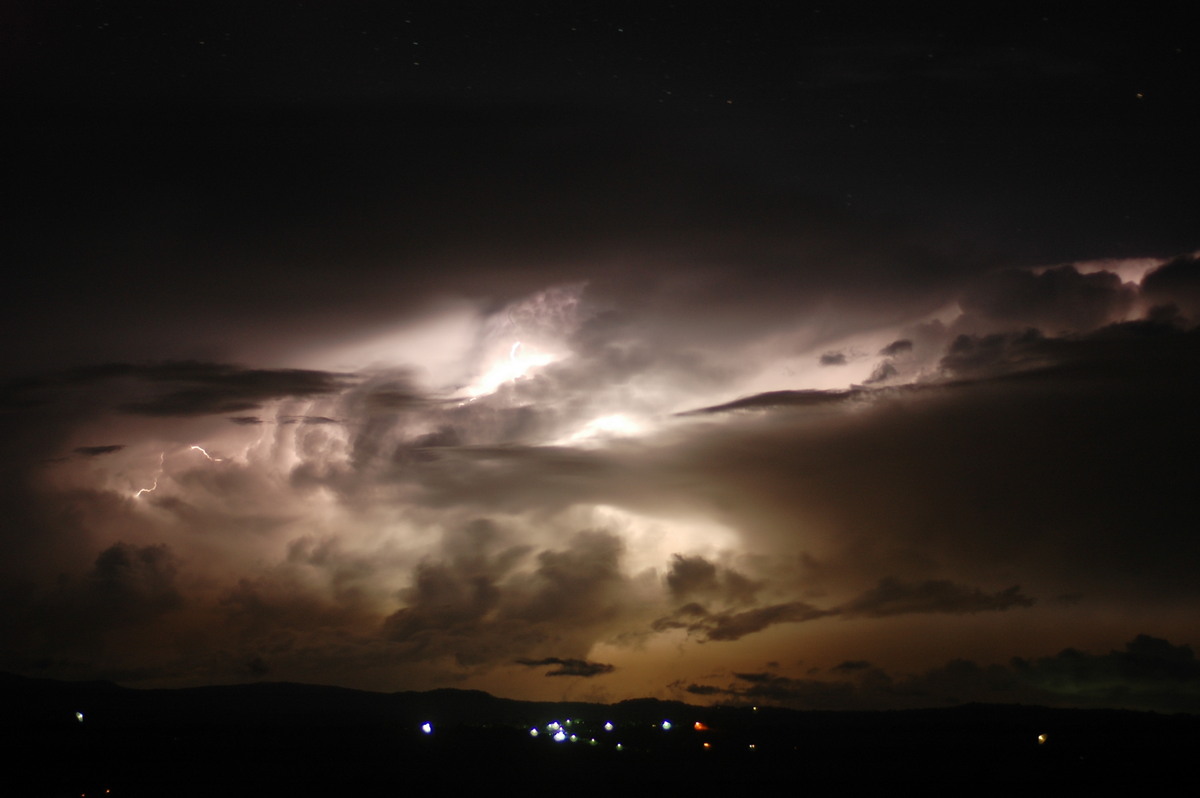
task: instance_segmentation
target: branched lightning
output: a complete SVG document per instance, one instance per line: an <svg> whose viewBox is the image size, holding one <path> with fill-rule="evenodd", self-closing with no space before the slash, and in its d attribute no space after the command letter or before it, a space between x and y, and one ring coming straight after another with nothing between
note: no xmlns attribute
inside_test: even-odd
<svg viewBox="0 0 1200 798"><path fill-rule="evenodd" d="M165 458L165 451L160 453L158 473L154 476L151 487L145 488L141 488L134 493L134 498L140 498L144 493L148 493L156 491L158 487L158 482L163 473ZM211 462L223 462L225 458L216 458L209 454L206 449L198 445L191 445L190 450L198 451Z"/></svg>

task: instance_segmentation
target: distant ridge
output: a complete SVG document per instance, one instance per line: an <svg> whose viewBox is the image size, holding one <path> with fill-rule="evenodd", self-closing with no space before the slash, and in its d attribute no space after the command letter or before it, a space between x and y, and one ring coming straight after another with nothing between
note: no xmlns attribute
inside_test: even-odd
<svg viewBox="0 0 1200 798"><path fill-rule="evenodd" d="M6 776L22 796L87 796L113 790L109 797L228 795L229 784L253 785L252 795L400 794L412 790L481 790L503 785L571 784L571 795L609 794L609 790L682 789L699 791L769 789L799 778L816 789L881 789L909 783L937 791L938 785L978 794L1014 794L1034 783L1069 789L1127 783L1189 772L1192 754L1200 748L1200 716L1131 711L975 704L933 709L870 711L801 711L769 707L702 707L646 697L614 703L516 701L473 690L379 693L336 687L281 682L171 689L129 689L107 682L65 682L0 673L0 700L4 709L0 742L16 764Z"/></svg>

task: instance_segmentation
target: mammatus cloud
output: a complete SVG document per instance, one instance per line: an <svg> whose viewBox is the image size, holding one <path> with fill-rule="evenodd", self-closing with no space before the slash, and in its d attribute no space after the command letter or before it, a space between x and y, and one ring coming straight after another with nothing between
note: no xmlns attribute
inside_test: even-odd
<svg viewBox="0 0 1200 798"><path fill-rule="evenodd" d="M549 657L538 660L516 659L517 664L533 668L551 665L559 666L546 672L545 676L568 676L591 677L610 673L615 669L615 665L576 659L563 659L555 657Z"/></svg>

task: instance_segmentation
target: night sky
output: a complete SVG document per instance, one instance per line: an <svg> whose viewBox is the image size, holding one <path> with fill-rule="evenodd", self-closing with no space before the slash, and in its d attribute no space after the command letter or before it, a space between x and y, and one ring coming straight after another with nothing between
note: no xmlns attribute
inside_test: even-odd
<svg viewBox="0 0 1200 798"><path fill-rule="evenodd" d="M1200 711L1200 546L1196 507L1200 341L1197 49L1193 25L1144 3L1118 11L969 3L953 14L845 3L399 2L125 3L9 2L0 12L0 97L4 105L3 345L0 355L0 671L148 687L288 680L393 691L461 686L524 699L750 701L804 708L896 708L979 701Z"/></svg>

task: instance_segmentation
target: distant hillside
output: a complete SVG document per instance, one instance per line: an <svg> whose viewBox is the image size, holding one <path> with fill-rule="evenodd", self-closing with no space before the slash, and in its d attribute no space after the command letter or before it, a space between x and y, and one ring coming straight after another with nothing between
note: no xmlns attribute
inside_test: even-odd
<svg viewBox="0 0 1200 798"><path fill-rule="evenodd" d="M801 712L765 707L702 707L645 698L613 704L526 702L497 698L479 691L444 690L382 694L332 687L279 683L169 690L134 690L103 682L69 683L0 674L4 749L17 765L5 776L27 796L124 796L402 794L416 787L436 791L569 783L571 796L623 789L776 790L781 783L830 790L850 784L863 789L909 782L937 791L958 789L974 794L1009 794L1031 786L1106 785L1156 780L1183 768L1200 744L1200 717L1187 715L975 705L946 709L879 712Z"/></svg>

